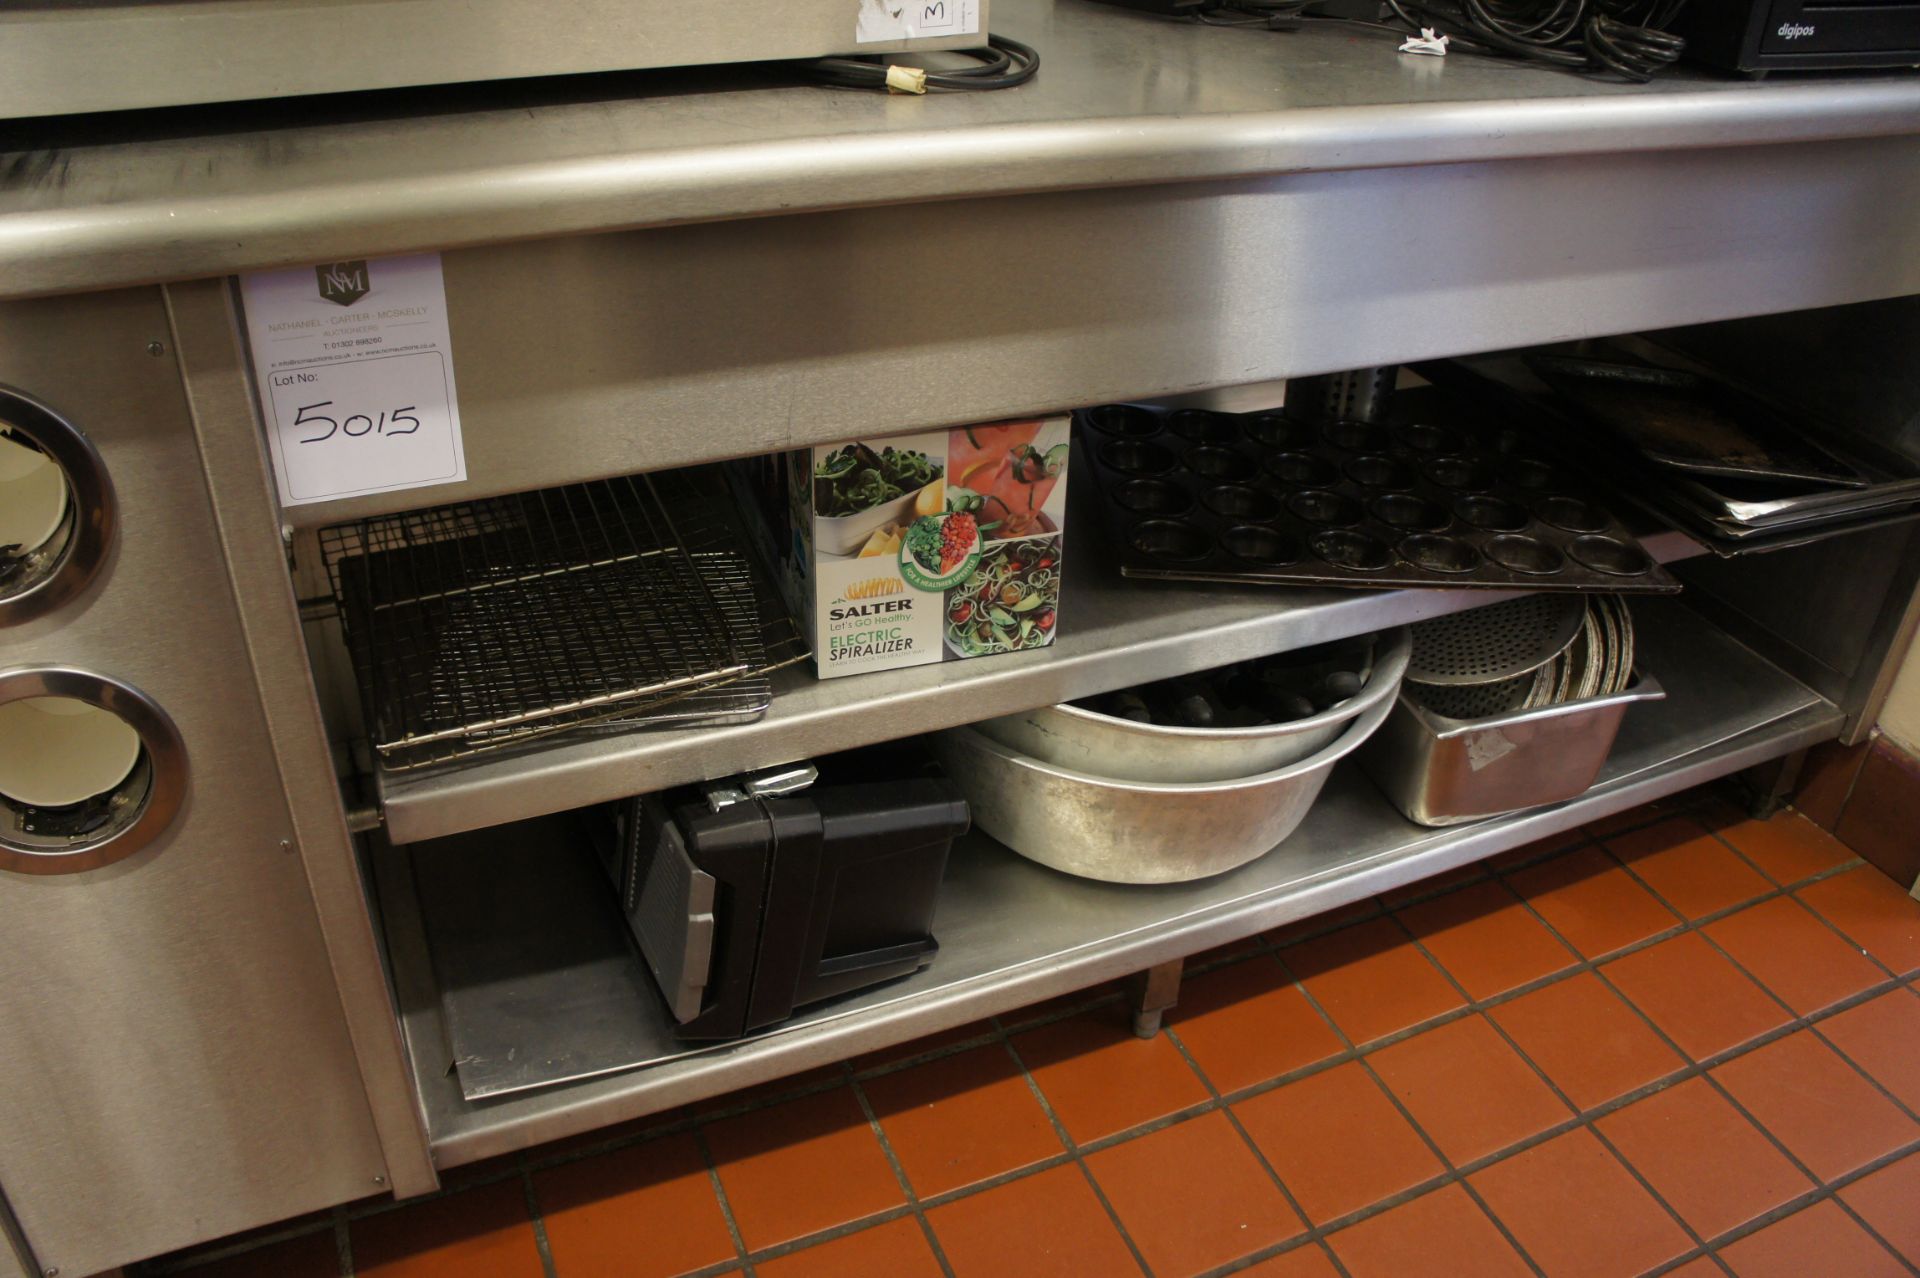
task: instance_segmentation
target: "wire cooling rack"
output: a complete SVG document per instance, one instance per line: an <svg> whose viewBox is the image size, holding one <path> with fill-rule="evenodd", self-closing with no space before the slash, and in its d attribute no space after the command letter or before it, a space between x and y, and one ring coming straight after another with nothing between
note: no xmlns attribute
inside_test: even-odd
<svg viewBox="0 0 1920 1278"><path fill-rule="evenodd" d="M399 771L447 762L584 726L610 728L652 723L730 722L757 717L772 701L768 671L806 656L798 631L756 577L719 489L697 472L665 472L548 489L374 518L324 529L319 540L367 713L370 737L385 769Z"/></svg>

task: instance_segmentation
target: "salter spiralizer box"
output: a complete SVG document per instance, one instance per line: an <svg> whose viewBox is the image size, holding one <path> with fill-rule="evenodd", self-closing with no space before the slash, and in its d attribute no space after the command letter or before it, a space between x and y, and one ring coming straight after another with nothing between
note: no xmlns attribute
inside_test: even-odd
<svg viewBox="0 0 1920 1278"><path fill-rule="evenodd" d="M1042 648L1058 634L1070 418L1064 415L813 447L728 464L737 494L758 517L751 521L795 615L810 635L820 678Z"/></svg>

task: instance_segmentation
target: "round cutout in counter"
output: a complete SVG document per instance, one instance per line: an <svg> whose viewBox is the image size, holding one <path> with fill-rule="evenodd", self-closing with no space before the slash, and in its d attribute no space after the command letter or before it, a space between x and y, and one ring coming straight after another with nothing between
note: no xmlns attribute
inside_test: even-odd
<svg viewBox="0 0 1920 1278"><path fill-rule="evenodd" d="M186 747L169 717L144 694L114 679L70 669L40 668L0 672L0 870L32 874L63 874L99 868L130 855L149 844L172 823L186 791Z"/></svg>
<svg viewBox="0 0 1920 1278"><path fill-rule="evenodd" d="M133 770L141 749L138 732L111 712L68 697L36 697L0 704L0 798L22 806L63 807L85 802L118 787Z"/></svg>
<svg viewBox="0 0 1920 1278"><path fill-rule="evenodd" d="M0 626L23 622L42 615L80 595L105 560L114 530L113 492L98 454L82 434L55 411L21 392L0 386Z"/></svg>
<svg viewBox="0 0 1920 1278"><path fill-rule="evenodd" d="M0 424L0 547L10 547L9 553L18 556L37 552L58 534L68 509L70 489L60 466L23 436L11 433Z"/></svg>

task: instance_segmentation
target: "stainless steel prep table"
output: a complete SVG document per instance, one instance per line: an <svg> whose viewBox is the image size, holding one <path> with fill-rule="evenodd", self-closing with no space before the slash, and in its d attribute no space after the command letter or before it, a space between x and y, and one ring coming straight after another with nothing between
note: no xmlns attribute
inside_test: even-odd
<svg viewBox="0 0 1920 1278"><path fill-rule="evenodd" d="M362 1105L397 1193L426 1190L441 1167L660 1109L1016 1006L1310 914L1868 724L1913 621L1916 539L1899 529L1849 540L1850 555L1779 560L1781 592L1815 588L1846 641L1821 647L1786 634L1732 686L1643 717L1599 790L1559 809L1437 833L1411 829L1355 778L1333 788L1294 846L1236 878L1130 896L1055 879L982 846L954 879L951 954L928 975L752 1044L485 1107L447 1092L432 977L407 900L405 848L350 835L300 611L313 527L356 515L849 437L1120 398L1181 393L1343 368L1920 293L1920 80L1881 75L1753 85L1681 72L1650 86L1622 86L1468 58L1399 58L1385 37L1323 28L1272 34L1176 24L1073 0L1003 0L994 25L1043 49L1039 80L1013 93L905 98L794 87L759 69L686 72L55 123L59 145L0 158L0 381L32 387L59 331L62 394L90 409L86 367L164 369L189 410L165 427L196 450L203 475L132 538L212 521L252 675L227 693L267 728L317 927L290 928L278 959L340 989L340 1007L265 1018L233 1051L325 1045L333 1095ZM902 712L955 723L1499 597L1122 592L1087 577L1084 644L947 671L789 686L766 723L697 739L677 733L558 747L516 767L390 787L354 814L408 840L897 733ZM277 508L225 276L250 268L440 249L460 370L469 480L429 492ZM182 1213L155 1214L82 1239L72 1221L107 1218L161 1165L179 1201L231 1202L244 1174L256 1216L305 1207L267 1135L245 1127L215 1156L160 1138L137 1165L103 1145L92 1178L50 1177L44 1146L18 1140L0 1100L0 1180L42 1265L73 1274L192 1240ZM64 1063L75 1095L124 1088L119 1144L138 1148L177 1089L217 1101L232 1075L208 1059L164 1087L108 1058ZM133 1017L132 1030L182 1033L179 1007L128 996L110 1010L27 998L0 992L0 1042ZM67 884L177 940L208 921L144 889L141 867L186 859L164 848ZM0 669L30 658L126 663L127 651L58 616L0 637ZM169 584L109 570L103 591L167 617ZM0 931L38 908L31 884L0 880ZM375 1187L343 1153L322 1198ZM1735 591L1727 610L1761 633L1776 619ZM120 963L135 974L167 953L127 939ZM206 989L203 1034L218 1033L217 990ZM1698 551L1677 536L1656 547L1670 561ZM160 625L154 649L199 642ZM359 856L379 883L370 915Z"/></svg>
<svg viewBox="0 0 1920 1278"><path fill-rule="evenodd" d="M432 95L403 95L408 118L370 118L363 102L192 112L169 124L114 116L69 126L74 145L7 156L0 175L0 296L86 289L422 249L452 249L446 264L470 428L468 493L499 492L605 474L640 449L656 465L1131 396L1920 292L1920 229L1891 211L1920 205L1920 81L1891 77L1754 85L1682 73L1641 88L1476 60L1398 57L1383 37L1324 29L1269 34L1176 24L1072 0L1028 0L995 12L997 22L1046 51L1044 73L1017 92L911 98L776 85L750 70L471 90L435 114ZM366 500L296 508L295 521L318 524L380 508ZM530 413L548 423L537 439L516 427ZM998 287L942 287L954 275Z"/></svg>

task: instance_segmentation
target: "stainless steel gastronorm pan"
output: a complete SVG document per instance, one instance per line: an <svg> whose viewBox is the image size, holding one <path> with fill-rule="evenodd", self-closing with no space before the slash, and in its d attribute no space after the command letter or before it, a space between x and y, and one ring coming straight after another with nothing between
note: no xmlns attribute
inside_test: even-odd
<svg viewBox="0 0 1920 1278"><path fill-rule="evenodd" d="M1590 788L1608 756L1626 710L1631 703L1664 698L1664 688L1642 670L1625 690L1614 694L1463 721L1436 715L1402 691L1387 722L1360 756L1363 767L1407 818L1424 825L1443 826L1573 798Z"/></svg>

